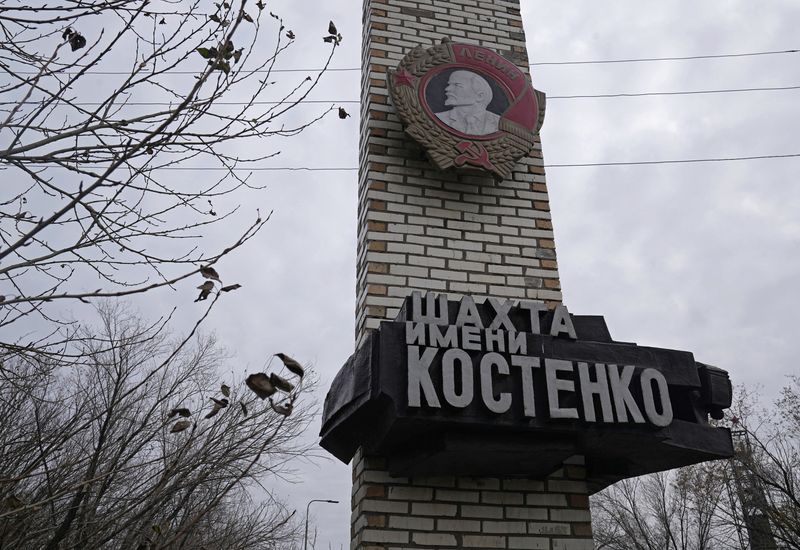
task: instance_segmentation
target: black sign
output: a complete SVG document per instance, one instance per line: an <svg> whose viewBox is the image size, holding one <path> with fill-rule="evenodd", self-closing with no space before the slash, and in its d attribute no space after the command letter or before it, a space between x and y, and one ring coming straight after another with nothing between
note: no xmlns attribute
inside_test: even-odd
<svg viewBox="0 0 800 550"><path fill-rule="evenodd" d="M540 302L488 299L478 306L469 296L456 303L443 296L412 294L394 322L383 322L338 374L326 399L321 445L347 463L359 446L387 456L390 469L398 473L535 476L548 474L573 453L586 456L594 490L621 478L732 455L729 431L708 426L707 414L717 417L730 405L731 387L726 371L696 362L690 352L645 347L612 341L602 317L570 315L565 305L549 310Z"/></svg>

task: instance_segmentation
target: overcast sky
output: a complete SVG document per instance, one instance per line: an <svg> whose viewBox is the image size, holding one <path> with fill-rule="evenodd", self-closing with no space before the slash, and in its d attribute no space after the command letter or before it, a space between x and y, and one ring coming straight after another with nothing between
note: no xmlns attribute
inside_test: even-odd
<svg viewBox="0 0 800 550"><path fill-rule="evenodd" d="M800 372L793 360L799 345L795 316L800 307L800 158L641 166L548 168L547 175L564 301L572 313L604 315L615 340L693 351L697 359L728 370L735 384L761 385L766 396L774 396L788 374ZM800 86L800 53L703 60L585 65L544 65L532 67L533 85L550 96L542 136L545 164L565 164L738 157L799 153L800 90L740 93L556 100L555 96ZM225 280L242 283L243 289L224 298L207 326L238 356L234 367L242 372L261 370L270 355L280 350L315 366L321 379L320 405L331 379L353 350L354 328L357 175L356 171L316 172L258 172L255 180L268 188L246 200L246 209L275 210L270 222L254 241L216 266ZM522 9L531 62L546 62L691 56L799 49L800 1L733 1L523 1ZM269 5L297 35L296 43L279 62L281 68L318 68L328 49L321 39L331 18L345 37L332 66L345 69L359 67L362 6L359 0L272 0ZM292 483L280 482L276 487L302 515L309 499L338 499L339 505L316 504L312 510L319 532L317 550L349 548L350 469L320 452L299 463ZM343 104L354 116L343 121L331 116L307 132L288 141L263 143L264 152L280 147L282 154L263 166L354 168L358 163L358 105ZM148 313L175 304L184 323L195 319L203 304L190 304L197 290L189 282L176 292L159 293L140 302ZM336 102L359 99L359 71L332 71L312 99ZM308 433L311 439L320 431L318 421Z"/></svg>
<svg viewBox="0 0 800 550"><path fill-rule="evenodd" d="M800 306L800 158L720 163L584 168L550 168L547 172L564 300L574 314L604 314L614 339L692 351L698 360L726 368L736 384L762 385L766 395L774 395L787 374L799 372L794 360L799 339L794 317ZM238 270L249 292L228 299L216 317L216 330L240 355L243 366L261 366L266 355L281 349L315 365L326 387L353 347L357 177L356 172L270 173L268 192L260 200L276 210L268 227L246 252L225 261L225 268ZM785 91L549 101L542 136L545 164L555 164L732 157L799 153L800 91ZM644 2L634 0L610 2L524 1L522 8L531 62L691 56L797 49L800 3L793 1ZM697 61L538 66L531 69L534 85L551 96L589 94L726 89L800 85L800 53ZM341 505L315 504L311 511L320 529L317 549L349 547L350 468L332 460L300 465L299 482L284 489L300 511L311 498L338 499ZM274 1L288 24L313 36L286 66L314 67L317 33L333 18L345 38L333 65L344 69L359 66L362 5L354 0L319 3ZM355 116L344 121L332 118L290 143L275 166L357 166L358 121ZM331 74L318 99L354 100L358 97L359 73L342 72ZM355 104L345 108L357 115Z"/></svg>

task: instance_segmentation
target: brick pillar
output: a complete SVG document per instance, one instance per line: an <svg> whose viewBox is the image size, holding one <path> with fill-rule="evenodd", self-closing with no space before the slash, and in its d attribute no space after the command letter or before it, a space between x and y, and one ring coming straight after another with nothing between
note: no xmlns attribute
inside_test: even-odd
<svg viewBox="0 0 800 550"><path fill-rule="evenodd" d="M518 0L364 0L362 55L356 337L359 344L367 330L396 316L404 298L414 290L447 292L452 300L468 293L477 299L486 296L541 300L552 306L562 301L540 142L530 157L517 164L512 177L497 184L491 176L440 171L426 160L422 150L405 132L391 104L385 75L415 46L436 44L444 37L493 49L529 72ZM353 484L352 548L362 550L405 548L495 548L592 549L592 542L583 459L576 457L546 480L482 478L392 478L386 471L381 457L365 457L359 452L354 459Z"/></svg>

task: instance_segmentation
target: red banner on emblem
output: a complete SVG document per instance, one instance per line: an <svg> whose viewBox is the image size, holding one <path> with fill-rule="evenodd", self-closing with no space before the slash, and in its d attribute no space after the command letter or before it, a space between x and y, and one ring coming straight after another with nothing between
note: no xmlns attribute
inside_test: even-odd
<svg viewBox="0 0 800 550"><path fill-rule="evenodd" d="M535 134L539 114L536 97L524 73L514 64L497 54L485 48L472 45L456 43L452 45L455 62L478 68L504 84L512 94L512 101L510 106L503 114L503 118L520 125Z"/></svg>

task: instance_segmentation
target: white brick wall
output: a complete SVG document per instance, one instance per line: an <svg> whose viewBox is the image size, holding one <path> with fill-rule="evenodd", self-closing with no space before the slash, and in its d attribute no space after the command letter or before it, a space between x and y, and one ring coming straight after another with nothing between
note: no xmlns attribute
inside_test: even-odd
<svg viewBox="0 0 800 550"><path fill-rule="evenodd" d="M496 184L490 176L440 171L425 159L422 149L406 136L390 102L385 76L414 45L432 45L445 37L489 47L512 59L527 73L527 58L517 0L488 3L466 0L364 0L364 15L361 140L361 166L359 182L359 241L356 339L360 341L365 329L377 327L379 321L395 311L394 302L383 302L370 297L403 297L413 289L446 291L454 297L467 293L479 296L494 295L559 302L561 297L541 151L538 143L531 158L522 160L509 180ZM369 281L366 274L394 276L382 282Z"/></svg>
<svg viewBox="0 0 800 550"><path fill-rule="evenodd" d="M565 484L581 484L586 472L581 464L569 464L546 480L510 479L465 477L415 478L393 478L387 475L383 458L365 457L359 452L354 459L353 517L352 515L353 549L375 550L389 548L476 548L570 550L591 548L590 522L586 492L570 492L575 486ZM557 487L567 489L561 493Z"/></svg>
<svg viewBox="0 0 800 550"><path fill-rule="evenodd" d="M444 37L488 47L511 59L527 74L528 64L518 0L364 0L357 268L356 339L359 343L368 328L376 328L381 320L394 318L404 297L414 289L443 291L455 298L468 293L480 298L489 295L544 300L551 306L562 300L541 148L538 142L531 156L519 162L511 177L498 184L488 175L441 172L425 159L422 149L404 133L387 93L386 75L415 45L435 45ZM584 550L592 545L583 465L571 463L546 480L483 478L392 478L379 457L363 457L359 451L354 461L352 550L432 549L437 548Z"/></svg>

